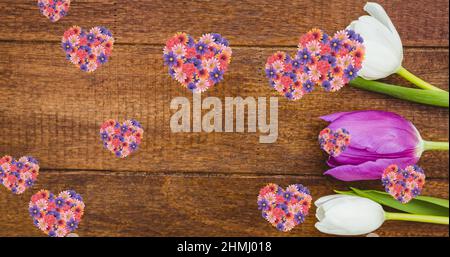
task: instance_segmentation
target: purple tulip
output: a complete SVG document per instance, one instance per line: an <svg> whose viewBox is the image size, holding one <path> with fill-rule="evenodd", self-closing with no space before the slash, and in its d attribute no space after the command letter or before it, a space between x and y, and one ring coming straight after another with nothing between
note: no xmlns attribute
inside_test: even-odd
<svg viewBox="0 0 450 257"><path fill-rule="evenodd" d="M381 111L370 111L341 112L321 117L325 121L330 122L328 128L334 131L341 129L346 129L349 133L351 137L351 141L344 151L337 156L330 156L327 164L332 168L324 173L330 175L340 180L347 181L381 179L383 170L391 164L395 164L403 168L407 166L417 164L424 150L448 150L448 142L429 142L422 139L418 131L411 122L394 113Z"/></svg>

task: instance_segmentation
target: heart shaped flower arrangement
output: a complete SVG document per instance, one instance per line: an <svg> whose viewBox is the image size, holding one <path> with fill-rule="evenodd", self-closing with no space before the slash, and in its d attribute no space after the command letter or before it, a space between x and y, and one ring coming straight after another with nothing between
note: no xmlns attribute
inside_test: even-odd
<svg viewBox="0 0 450 257"><path fill-rule="evenodd" d="M422 168L416 165L408 166L404 169L402 169L397 165L393 164L385 169L382 175L382 183L385 188L385 191L393 196L397 200L402 203L407 203L417 196L421 194L422 189L425 183L425 174Z"/></svg>
<svg viewBox="0 0 450 257"><path fill-rule="evenodd" d="M74 26L66 31L65 32L62 41L62 48L66 55L67 59L78 67L83 71L88 72L92 72L108 61L112 53L114 41L112 34L106 27L95 27L88 31L85 30L77 26Z"/></svg>
<svg viewBox="0 0 450 257"><path fill-rule="evenodd" d="M27 189L33 186L39 174L39 165L37 160L32 157L26 156L22 157L18 160L13 159L11 156L5 156L0 159L0 183L15 194L21 194Z"/></svg>
<svg viewBox="0 0 450 257"><path fill-rule="evenodd" d="M258 209L262 211L262 216L270 223L279 230L285 232L289 231L298 225L304 222L305 218L308 214L311 204L312 198L308 189L300 184L294 184L287 187L286 190L275 184L269 184L260 190L257 200L258 205Z"/></svg>
<svg viewBox="0 0 450 257"><path fill-rule="evenodd" d="M81 196L72 190L63 191L57 196L47 190L42 190L32 196L29 205L29 212L35 225L46 234L52 237L63 237L77 229L84 212L85 205Z"/></svg>
<svg viewBox="0 0 450 257"><path fill-rule="evenodd" d="M266 75L269 80L270 86L282 95L291 100L297 100L301 98L306 94L312 92L316 86L320 86L327 91L333 92L337 91L357 76L358 72L362 67L365 50L361 36L352 30L345 30L337 32L333 37L330 37L320 29L313 29L301 37L296 55L292 58L288 53L282 52L277 52L268 58L265 68Z"/></svg>
<svg viewBox="0 0 450 257"><path fill-rule="evenodd" d="M70 0L38 0L38 6L41 14L48 18L51 22L55 22L64 17L67 15L70 7Z"/></svg>
<svg viewBox="0 0 450 257"><path fill-rule="evenodd" d="M120 122L113 120L107 120L101 125L100 132L100 136L103 142L104 147L117 156L117 157L124 158L132 153L137 150L143 138L144 131L141 126L139 122L135 120L127 120L121 124Z"/></svg>
<svg viewBox="0 0 450 257"><path fill-rule="evenodd" d="M335 131L329 128L324 128L319 134L319 141L320 147L332 157L336 157L340 155L350 144L351 137L349 132L346 129L340 128Z"/></svg>
<svg viewBox="0 0 450 257"><path fill-rule="evenodd" d="M224 73L226 72L231 61L232 51L227 40L219 34L204 34L197 42L190 36L185 33L178 33L168 40L164 49L164 64L168 67L170 76L187 88L194 92L203 92L211 88L216 84L223 80Z"/></svg>

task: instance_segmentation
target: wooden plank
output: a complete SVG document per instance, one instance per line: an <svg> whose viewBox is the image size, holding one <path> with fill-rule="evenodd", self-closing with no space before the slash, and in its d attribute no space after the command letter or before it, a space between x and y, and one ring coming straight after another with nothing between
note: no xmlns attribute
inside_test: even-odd
<svg viewBox="0 0 450 257"><path fill-rule="evenodd" d="M284 186L295 183L302 183L310 189L314 199L333 193L333 189L345 190L348 184L315 176L234 176L211 174L206 176L179 174L170 175L143 173L92 172L86 171L78 172L56 171L47 170L42 172L37 184L32 189L19 196L12 195L5 188L0 189L0 230L0 236L43 236L44 234L34 227L28 212L28 203L32 194L42 188L48 189L55 193L69 189L75 190L83 196L86 206L85 215L76 233L83 237L90 236L257 236L326 236L317 231L313 226L316 221L314 206L310 211L305 223L288 233L279 232L263 219L257 207L256 200L260 188L271 182ZM381 236L449 236L448 226L404 222L390 221L375 232ZM448 179L429 179L422 194L448 198ZM351 183L354 187L382 189L378 181L369 183Z"/></svg>
<svg viewBox="0 0 450 257"><path fill-rule="evenodd" d="M273 45L296 46L299 35L314 27L319 27L330 33L343 29L353 20L364 14L363 7L366 1L358 0L332 1L323 0L303 1L290 1L276 0L264 1L256 0L234 1L225 0L205 1L170 1L164 0L130 1L83 0L73 1L68 16L54 24L50 22L39 13L36 1L22 0L0 0L0 40L32 40L59 41L64 31L73 24L88 28L98 25L105 25L112 30L119 43L163 44L176 31L185 31L197 37L202 33L217 32L229 39L232 45L251 45L266 46ZM448 1L443 0L433 1L416 0L412 1L395 1L381 0L377 1L384 6L397 28L406 46L448 46L448 38L449 30Z"/></svg>
<svg viewBox="0 0 450 257"><path fill-rule="evenodd" d="M161 47L122 45L115 49L111 61L92 74L83 73L66 61L57 43L2 42L0 46L0 129L0 154L9 154L17 157L28 154L37 157L43 168L63 169L128 170L139 171L220 172L274 174L320 174L326 170L325 157L317 145L317 133L327 125L317 117L334 112L369 109L392 110L413 121L426 140L448 141L448 109L424 106L348 87L335 94L327 93L319 90L297 102L291 102L279 97L279 137L275 144L259 144L259 133L172 133L170 129L170 117L176 111L170 110L170 102L175 96L193 97L168 76L162 62ZM204 95L219 97L222 101L226 97L268 97L277 95L269 86L263 71L265 59L277 49L254 48L236 48L229 72L225 76L225 80ZM108 118L121 120L132 118L139 120L144 126L144 140L139 150L124 160L117 159L103 148L98 135L99 125ZM448 90L448 49L412 49L405 52L405 66L425 79ZM431 177L448 177L448 157L446 152L425 153L421 163ZM397 80L394 75L394 80L406 85L405 80Z"/></svg>

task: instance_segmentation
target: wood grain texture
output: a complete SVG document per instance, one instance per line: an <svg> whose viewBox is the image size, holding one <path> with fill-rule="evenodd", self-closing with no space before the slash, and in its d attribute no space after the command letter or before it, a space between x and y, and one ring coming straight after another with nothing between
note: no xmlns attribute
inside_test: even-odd
<svg viewBox="0 0 450 257"><path fill-rule="evenodd" d="M39 12L35 0L0 0L1 15L0 40L44 40L59 41L62 34L66 29L74 24L88 28L98 25L108 26L120 43L162 44L176 31L184 31L194 35L210 32L220 33L228 38L232 45L250 45L269 46L273 45L296 46L299 35L316 26L330 33L343 29L352 21L365 14L363 7L366 1L362 0L331 1L325 0L295 1L273 0L252 0L234 1L230 0L178 1L155 0L137 1L117 1L83 0L73 1L68 16L55 24L48 22ZM420 1L381 0L377 2L383 5L395 24L406 46L448 46L448 0Z"/></svg>
<svg viewBox="0 0 450 257"><path fill-rule="evenodd" d="M317 136L319 131L327 125L317 117L335 112L362 109L372 109L391 110L403 115L414 123L427 140L443 141L448 139L448 110L418 105L349 87L336 94L331 94L318 90L300 101L292 102L279 98L279 137L275 144L259 144L259 133L171 133L169 120L175 111L169 109L171 100L178 96L193 97L169 76L162 62L161 48L150 46L117 46L112 60L93 74L83 74L63 58L63 53L58 48L55 54L61 58L48 58L48 54L57 44L41 43L1 43L0 55L7 57L0 64L3 75L0 80L3 93L0 97L2 116L0 132L4 137L0 138L0 153L9 153L15 156L31 154L40 160L44 168L110 170L133 170L217 172L256 172L264 174L321 174L326 168L324 161L326 157L317 146ZM265 60L276 49L238 48L234 50L234 58L224 81L205 94L209 96L216 96L223 100L225 96L258 97L276 96L275 91L269 88L263 69ZM119 160L103 148L98 135L100 123L109 118L121 120L134 118L141 122L144 128L144 140L139 151L125 160ZM443 88L448 88L448 50L407 50L405 58L405 66L424 75L425 79ZM444 152L427 153L422 163L430 176L447 177L448 158ZM433 56L433 61L428 61L427 56Z"/></svg>
<svg viewBox="0 0 450 257"><path fill-rule="evenodd" d="M371 109L394 111L412 121L426 140L447 141L449 130L448 109L420 105L348 87L333 95L317 90L296 103L279 98L279 135L276 144L259 144L259 133L172 133L168 124L174 111L169 109L171 100L178 96L193 97L169 77L162 61L162 47L167 38L177 31L185 31L196 37L211 31L220 33L230 40L233 51L232 62L224 80L203 96L230 97L268 97L277 95L269 88L263 69L267 56L278 50L294 52L299 35L313 27L320 27L330 33L343 28L352 20L363 14L364 1L351 0L333 1L257 1L125 1L89 0L74 0L68 16L53 24L40 14L34 0L0 0L0 155L9 154L15 156L32 155L40 161L42 170L37 185L23 195L15 196L0 187L0 236L44 236L32 223L26 208L31 195L42 187L56 192L72 188L83 195L87 207L85 217L77 233L84 236L325 236L314 229L314 208L305 223L290 233L280 233L262 219L256 205L256 197L260 188L271 181L286 186L293 183L301 183L310 188L315 199L332 193L332 189L344 189L349 186L382 190L378 182L343 183L321 175L327 168L324 162L326 158L317 145L317 134L327 124L317 118L331 112ZM448 35L448 1L389 1L380 1L390 15L400 34L405 47L404 67L428 81L448 91L449 66ZM64 31L73 24L88 28L102 24L111 29L117 39L111 60L93 74L83 73L66 61L59 42ZM111 118L120 120L135 118L141 122L145 130L143 142L138 151L126 159L118 160L102 147L98 134L100 123ZM424 195L448 198L448 152L430 152L424 154L419 164L428 172ZM383 236L449 236L448 226L388 221L377 233ZM396 75L384 81L410 86ZM293 13L285 16L285 10Z"/></svg>
<svg viewBox="0 0 450 257"><path fill-rule="evenodd" d="M314 198L333 193L332 188L345 190L348 184L315 176L241 176L214 174L204 175L167 174L148 175L152 173L120 172L75 172L46 170L41 176L33 191L44 187L55 193L71 188L81 194L86 204L85 214L77 232L81 237L90 236L234 236L327 236L318 232L313 226L316 221L314 217L315 207L311 208L310 213L305 222L288 233L279 232L263 219L257 207L256 199L260 188L271 182L276 183L284 187L293 183L302 183L308 186ZM17 236L42 236L43 233L33 226L31 218L27 211L28 202L32 194L29 190L20 196L14 196L0 189L0 206L8 206L8 208L2 208L0 218L0 235ZM436 225L402 222L386 222L376 233L382 236L448 236L448 227ZM429 179L423 194L448 198L448 182L440 179ZM351 183L351 185L361 188L371 187L380 189L379 182Z"/></svg>

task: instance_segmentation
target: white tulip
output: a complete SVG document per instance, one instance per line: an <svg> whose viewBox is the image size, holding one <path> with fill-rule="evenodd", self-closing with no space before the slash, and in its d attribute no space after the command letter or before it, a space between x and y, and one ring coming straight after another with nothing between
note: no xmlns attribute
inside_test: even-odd
<svg viewBox="0 0 450 257"><path fill-rule="evenodd" d="M324 233L338 235L360 235L369 233L379 228L385 222L385 213L381 205L369 199L357 196L341 195L329 195L318 199L315 203L317 208L316 213L316 218L320 221L315 224L315 226L318 230Z"/></svg>
<svg viewBox="0 0 450 257"><path fill-rule="evenodd" d="M396 73L402 68L403 54L403 46L399 35L391 20L381 5L369 2L364 6L364 10L372 16L362 16L357 20L353 21L347 28L353 30L362 36L366 50L365 58L363 62L363 66L359 73L360 76L369 80L374 80L384 78L394 73Z"/></svg>
<svg viewBox="0 0 450 257"><path fill-rule="evenodd" d="M359 19L352 22L347 28L352 30L361 35L364 41L365 51L365 57L362 64L362 67L358 74L361 77L367 80L375 80L387 77L392 74L396 73L422 89L440 91L448 94L447 92L423 80L407 70L402 66L403 56L403 48L401 39L396 29L391 20L382 6L376 3L369 2L364 6L364 10L371 15L366 15L359 17Z"/></svg>
<svg viewBox="0 0 450 257"><path fill-rule="evenodd" d="M420 222L449 225L449 217L445 216L422 215L418 214L385 212L380 204L367 198L349 195L338 194L321 197L315 202L316 208L316 217L319 221L314 225L320 232L329 234L340 235L359 235L371 233L377 229L387 220L407 221Z"/></svg>

